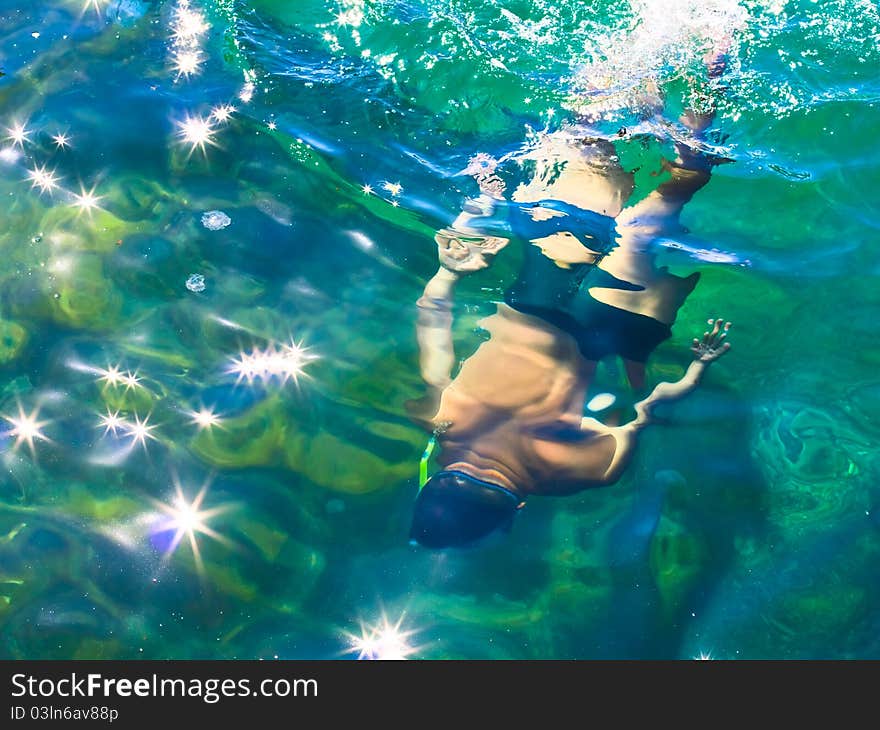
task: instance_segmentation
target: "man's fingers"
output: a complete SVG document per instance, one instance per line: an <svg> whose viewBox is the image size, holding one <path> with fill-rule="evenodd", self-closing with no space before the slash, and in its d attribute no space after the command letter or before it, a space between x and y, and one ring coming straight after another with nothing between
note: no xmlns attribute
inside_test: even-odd
<svg viewBox="0 0 880 730"><path fill-rule="evenodd" d="M731 345L726 340L727 334L733 324L730 321L726 321L722 318L711 318L706 321L711 329L704 332L701 340L694 337L691 349L696 352L708 350L715 350L719 353L728 350Z"/></svg>

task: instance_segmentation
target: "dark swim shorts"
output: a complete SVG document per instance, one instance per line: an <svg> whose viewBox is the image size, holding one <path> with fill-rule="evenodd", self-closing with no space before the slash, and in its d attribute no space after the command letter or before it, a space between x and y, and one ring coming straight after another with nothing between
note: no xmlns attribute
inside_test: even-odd
<svg viewBox="0 0 880 730"><path fill-rule="evenodd" d="M538 317L572 335L585 359L595 361L610 355L618 355L628 360L645 362L656 347L671 336L671 327L647 316L620 309L598 301L588 293L591 287L613 288L637 292L644 288L618 279L592 264L573 265L569 270L557 266L536 247L528 244L521 273L516 281L505 293L505 302L517 311Z"/></svg>
<svg viewBox="0 0 880 730"><path fill-rule="evenodd" d="M582 244L601 256L613 250L616 236L614 218L553 200L544 200L533 203L506 202L498 206L493 215L475 219L469 224L490 235L505 235L525 246L523 265L516 281L505 293L505 302L517 311L539 317L573 336L586 360L597 360L610 355L618 355L632 361L645 362L655 348L671 336L671 327L647 316L629 312L597 301L588 292L593 286L640 292L644 288L616 278L593 264L575 264L561 269L530 241L561 231L576 231ZM536 221L530 213L535 206L563 214Z"/></svg>
<svg viewBox="0 0 880 730"><path fill-rule="evenodd" d="M597 361L610 355L618 355L628 360L645 363L656 347L671 336L671 327L647 316L616 308L598 301L586 294L590 302L581 308L583 319L577 320L567 313L530 306L519 302L506 301L513 308L520 312L541 318L573 336L583 357L588 360Z"/></svg>

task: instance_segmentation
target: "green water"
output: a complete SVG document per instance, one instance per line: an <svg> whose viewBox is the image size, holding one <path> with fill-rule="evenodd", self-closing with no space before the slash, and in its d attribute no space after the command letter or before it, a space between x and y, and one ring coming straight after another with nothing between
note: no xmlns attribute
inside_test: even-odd
<svg viewBox="0 0 880 730"><path fill-rule="evenodd" d="M108 2L0 0L0 161L0 459L0 656L19 658L355 658L358 636L399 624L399 652L421 658L713 657L722 659L880 656L880 559L878 267L874 252L880 217L877 130L880 15L874 2L635 2L280 2ZM532 499L510 535L473 550L435 554L408 545L408 528L425 434L408 419L404 403L423 394L415 335L415 302L437 266L433 232L453 219L474 184L457 173L477 151L499 156L572 121L588 81L621 93L656 78L674 111L716 94L715 142L729 159L686 209L682 221L696 238L751 263L741 266L677 257L673 269L703 274L666 341L649 361L651 383L682 373L688 342L709 315L733 319L733 351L710 370L705 386L643 437L636 460L618 485L562 499ZM483 341L475 321L491 312L517 263L513 255L461 284L453 325L460 357ZM724 28L735 38L723 91L710 92L700 66L706 43ZM668 145L634 140L621 155L631 168L656 169ZM201 216L219 209L230 225L209 231ZM599 370L606 387L620 382L619 368L611 361ZM634 124L625 107L606 114L610 124ZM204 276L204 290L186 288L192 273ZM254 357L276 372L259 376Z"/></svg>

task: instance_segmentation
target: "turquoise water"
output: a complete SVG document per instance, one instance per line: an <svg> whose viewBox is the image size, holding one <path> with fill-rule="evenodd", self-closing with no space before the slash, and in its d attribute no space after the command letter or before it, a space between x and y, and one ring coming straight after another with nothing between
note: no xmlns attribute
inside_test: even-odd
<svg viewBox="0 0 880 730"><path fill-rule="evenodd" d="M874 2L608 2L277 2L0 1L0 315L0 626L0 656L20 658L355 658L361 653L420 658L738 658L875 657L880 655L877 562L880 557L878 267L873 251L880 222L877 125L880 14ZM732 352L711 368L703 388L644 435L634 462L618 485L565 498L531 500L509 535L473 550L435 554L407 544L424 432L410 420L404 403L423 395L415 333L416 301L438 265L433 232L453 220L475 183L459 173L476 152L501 157L567 128L578 114L590 114L611 129L638 129L637 92L648 83L663 89L670 113L714 99L713 150L734 162L720 166L682 215L693 248L719 249L747 266L671 252L667 265L702 278L647 368L650 383L682 374L691 337L718 313L734 321ZM475 323L492 312L519 261L514 250L460 284L453 323L458 356L465 360L485 337ZM648 190L672 141L633 133L619 143L622 165L637 172L637 192ZM701 60L712 39L733 38L723 89L708 83ZM600 367L596 388L626 396L620 366L611 360Z"/></svg>

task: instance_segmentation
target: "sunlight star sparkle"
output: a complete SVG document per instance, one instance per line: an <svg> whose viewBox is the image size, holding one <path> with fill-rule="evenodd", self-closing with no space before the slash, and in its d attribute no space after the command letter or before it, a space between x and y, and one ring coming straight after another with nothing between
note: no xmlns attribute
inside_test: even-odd
<svg viewBox="0 0 880 730"><path fill-rule="evenodd" d="M122 384L125 386L125 390L129 390L143 387L141 383L141 378L139 378L137 372L133 373L129 371L124 374L121 379Z"/></svg>
<svg viewBox="0 0 880 730"><path fill-rule="evenodd" d="M206 145L216 146L215 137L216 131L209 118L202 117L197 115L187 115L184 120L176 122L178 129L178 135L183 143L190 145L190 155L198 148L204 154L206 154Z"/></svg>
<svg viewBox="0 0 880 730"><path fill-rule="evenodd" d="M108 0L84 0L81 11L81 15L85 15L91 8L97 15L100 18L105 5L107 4Z"/></svg>
<svg viewBox="0 0 880 730"><path fill-rule="evenodd" d="M108 386L114 387L124 382L125 375L120 369L119 365L108 365L107 369L98 368L96 369L99 374L98 382L102 382Z"/></svg>
<svg viewBox="0 0 880 730"><path fill-rule="evenodd" d="M60 132L57 134L52 136L52 139L57 149L63 149L67 148L71 146L70 141L70 137L67 133Z"/></svg>
<svg viewBox="0 0 880 730"><path fill-rule="evenodd" d="M282 346L270 345L264 350L256 348L248 352L241 351L238 357L233 359L226 372L237 375L237 381L246 380L249 384L256 380L268 381L266 380L277 379L283 383L292 380L296 383L300 377L304 375L304 368L308 361L315 360L316 356L308 354L307 350L297 343Z"/></svg>
<svg viewBox="0 0 880 730"><path fill-rule="evenodd" d="M59 187L59 179L53 170L47 170L46 165L39 167L35 166L28 174L28 178L31 182L31 188L39 188L41 194L47 192L51 193Z"/></svg>
<svg viewBox="0 0 880 730"><path fill-rule="evenodd" d="M190 422L198 426L198 431L205 429L210 429L221 424L223 419L210 408L201 407L198 411L188 411L187 414L190 418Z"/></svg>
<svg viewBox="0 0 880 730"><path fill-rule="evenodd" d="M119 411L112 412L108 409L107 413L103 415L99 415L99 422L97 425L98 428L104 428L104 436L111 432L116 436L119 430L127 430L130 425L127 420L119 416Z"/></svg>
<svg viewBox="0 0 880 730"><path fill-rule="evenodd" d="M39 409L35 408L31 413L25 413L22 404L18 403L18 416L9 416L5 415L2 417L14 427L7 433L16 438L13 450L17 450L23 444L27 444L31 454L35 456L35 441L43 441L49 443L50 439L43 433L42 428L49 422L39 420Z"/></svg>
<svg viewBox="0 0 880 730"><path fill-rule="evenodd" d="M127 436L132 438L131 447L141 444L146 451L147 440L151 439L155 441L156 437L152 432L156 427L155 425L149 425L148 422L150 417L148 414L142 421L139 416L135 415L134 422L126 422L123 426Z"/></svg>
<svg viewBox="0 0 880 730"><path fill-rule="evenodd" d="M71 207L77 208L79 213L86 213L90 215L95 209L99 208L99 202L103 197L95 195L95 187L87 191L82 185L80 194L73 194L73 202L70 203Z"/></svg>
<svg viewBox="0 0 880 730"><path fill-rule="evenodd" d="M391 624L387 617L383 615L380 623L374 626L361 625L361 635L346 634L349 644L348 653L357 653L359 660L404 660L418 651L416 647L410 646L409 639L416 631L403 631L401 627L405 616L400 617L396 624Z"/></svg>
<svg viewBox="0 0 880 730"><path fill-rule="evenodd" d="M225 104L212 108L211 115L218 123L226 123L237 110L233 105Z"/></svg>
<svg viewBox="0 0 880 730"><path fill-rule="evenodd" d="M181 3L179 7L176 11L172 31L172 37L177 42L192 42L200 36L207 32L211 28L205 18L200 12L189 7L189 3Z"/></svg>
<svg viewBox="0 0 880 730"><path fill-rule="evenodd" d="M176 54L172 66L178 79L182 76L187 78L200 72L201 66L203 59L199 51L184 51Z"/></svg>
<svg viewBox="0 0 880 730"><path fill-rule="evenodd" d="M30 131L26 129L26 124L16 123L11 127L7 128L8 135L7 135L6 139L11 140L13 144L23 148L25 142L30 142Z"/></svg>
<svg viewBox="0 0 880 730"><path fill-rule="evenodd" d="M192 501L188 501L178 480L174 479L175 496L170 503L154 502L162 514L154 525L151 532L154 538L172 533L163 551L166 560L173 555L185 537L189 543L198 572L203 574L203 565L197 538L199 534L207 536L219 542L226 544L228 540L208 526L207 522L212 518L227 511L229 507L220 506L209 509L201 509L210 484L205 483Z"/></svg>

